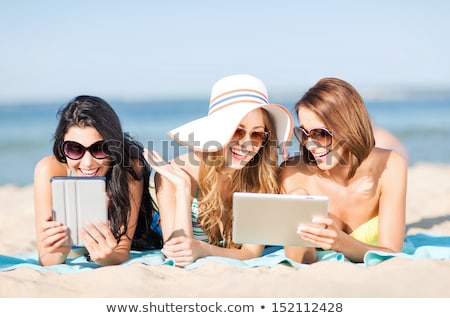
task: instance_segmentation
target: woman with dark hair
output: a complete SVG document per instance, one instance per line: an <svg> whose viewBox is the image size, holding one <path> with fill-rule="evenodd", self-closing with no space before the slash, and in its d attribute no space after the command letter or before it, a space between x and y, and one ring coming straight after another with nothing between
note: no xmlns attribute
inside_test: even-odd
<svg viewBox="0 0 450 318"><path fill-rule="evenodd" d="M299 235L310 243L325 250L334 250L341 253L348 259L355 262L362 262L366 252L370 250L389 252L398 252L402 250L405 232L407 161L396 151L376 147L372 124L364 102L360 95L349 83L337 78L323 78L307 91L295 106L300 125L294 128L294 132L300 143L301 155L282 163L280 184L282 193L292 193L325 196L329 197L329 216L325 218L317 218L312 225L303 225L298 228ZM294 260L300 259L304 250L296 247L285 247L286 256Z"/></svg>
<svg viewBox="0 0 450 318"><path fill-rule="evenodd" d="M58 111L59 122L54 135L53 154L40 160L35 168L34 181L34 197L37 244L40 263L46 266L65 262L71 248L67 243L68 238L67 227L59 222L52 220L52 196L50 178L57 176L80 176L89 177L104 176L106 180L109 224L90 224L87 228L90 233L80 228L80 234L84 242L90 259L100 265L119 264L130 258L130 249L141 250L161 248L162 240L156 229L152 228L152 222L155 216L156 207L149 191L150 168L143 156L143 147L128 135L123 133L118 116L109 104L100 98L92 96L78 96Z"/></svg>

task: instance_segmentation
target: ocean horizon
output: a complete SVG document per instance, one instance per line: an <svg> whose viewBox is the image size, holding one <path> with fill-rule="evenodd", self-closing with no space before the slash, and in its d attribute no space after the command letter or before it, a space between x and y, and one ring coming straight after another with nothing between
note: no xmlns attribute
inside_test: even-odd
<svg viewBox="0 0 450 318"><path fill-rule="evenodd" d="M450 97L442 98L422 98L382 100L371 99L365 103L373 120L377 125L387 129L401 141L408 151L410 159L408 164L411 166L419 162L450 164ZM0 163L3 168L0 177L0 186L7 185L25 186L33 183L33 173L35 164L43 157L52 153L53 134L58 121L56 115L59 108L68 102L53 102L36 103L18 102L0 105ZM155 149L168 159L187 150L171 140L166 134L169 130L189 121L206 115L209 103L208 99L162 100L120 101L108 100L120 117L124 130L147 147ZM284 105L295 115L293 110L296 99L287 99L283 101L276 101L272 98L272 102ZM288 149L291 154L298 153L298 144L294 139Z"/></svg>

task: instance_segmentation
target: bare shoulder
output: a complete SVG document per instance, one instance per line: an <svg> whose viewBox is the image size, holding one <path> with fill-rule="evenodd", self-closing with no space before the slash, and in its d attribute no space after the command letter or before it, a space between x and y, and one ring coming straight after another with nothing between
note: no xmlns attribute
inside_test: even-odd
<svg viewBox="0 0 450 318"><path fill-rule="evenodd" d="M292 157L286 161L281 164L280 169L280 174L279 179L281 192L284 193L309 194L308 185L310 181L313 174L312 170L302 161L300 157Z"/></svg>
<svg viewBox="0 0 450 318"><path fill-rule="evenodd" d="M281 163L280 167L280 171L281 175L287 176L298 173L305 174L311 174L307 165L302 161L300 156L294 156L296 157L291 157L289 158L285 161Z"/></svg>
<svg viewBox="0 0 450 318"><path fill-rule="evenodd" d="M409 155L407 150L397 137L387 130L380 127L374 125L373 128L374 135L376 142L376 147L381 148L393 150L400 154L407 162L409 159Z"/></svg>
<svg viewBox="0 0 450 318"><path fill-rule="evenodd" d="M397 151L393 150L391 151L390 151L386 166L387 169L392 170L396 172L404 171L406 174L406 172L408 168L408 160L401 154Z"/></svg>
<svg viewBox="0 0 450 318"><path fill-rule="evenodd" d="M386 167L391 167L395 169L398 168L403 168L407 167L408 162L407 161L403 155L402 155L398 152L392 149L389 149L375 147L371 154L372 158L372 164L375 162L381 164Z"/></svg>
<svg viewBox="0 0 450 318"><path fill-rule="evenodd" d="M62 176L67 175L67 167L65 164L58 161L55 156L51 155L43 158L37 163L34 170L35 176L45 175L46 176Z"/></svg>
<svg viewBox="0 0 450 318"><path fill-rule="evenodd" d="M378 148L374 148L374 149L366 160L365 160L361 171L367 173L371 171L375 173L379 176L385 176L394 174L396 175L400 173L406 173L408 167L408 163L406 159L400 154L396 151L388 149Z"/></svg>

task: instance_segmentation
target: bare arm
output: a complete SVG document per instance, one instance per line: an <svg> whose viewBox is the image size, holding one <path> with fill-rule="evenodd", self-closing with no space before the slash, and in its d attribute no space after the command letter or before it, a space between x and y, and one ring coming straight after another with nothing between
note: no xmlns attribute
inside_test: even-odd
<svg viewBox="0 0 450 318"><path fill-rule="evenodd" d="M403 246L406 224L405 216L406 212L407 173L407 162L403 157L392 151L387 164L386 171L382 179L382 186L379 207L379 247L394 252L400 252Z"/></svg>
<svg viewBox="0 0 450 318"><path fill-rule="evenodd" d="M158 203L158 207L161 217L161 224L164 243L173 237L182 236L192 237L191 202L191 183L190 176L182 169L174 163L165 162L158 153L145 151L144 156L152 167L157 173L155 176L155 184Z"/></svg>
<svg viewBox="0 0 450 318"><path fill-rule="evenodd" d="M46 266L64 263L70 250L70 246L66 245L69 237L67 231L67 227L58 222L52 220L52 196L50 178L54 176L67 176L67 171L64 165L58 162L54 156L48 156L39 161L34 170L34 197L35 219L36 241L39 257L39 261L42 265Z"/></svg>
<svg viewBox="0 0 450 318"><path fill-rule="evenodd" d="M185 266L200 258L208 256L218 256L232 258L242 260L253 258L261 256L264 246L260 245L243 245L240 249L234 248L219 247L202 241L196 240L190 237L180 236L181 237L176 237L170 240L164 245L163 252L167 258L174 260L177 266Z"/></svg>
<svg viewBox="0 0 450 318"><path fill-rule="evenodd" d="M404 158L396 152L391 151L384 171L379 181L381 184L381 189L378 204L378 245L373 245L367 244L352 237L340 229L333 218L319 218L316 223L323 226L316 228L312 227L308 227L301 231L301 236L314 244L316 244L324 249L332 249L341 252L349 259L355 262L362 262L366 251L372 250L388 252L401 252L405 233L405 216L406 194L407 170L407 164Z"/></svg>
<svg viewBox="0 0 450 318"><path fill-rule="evenodd" d="M381 192L379 200L378 239L378 245L370 245L355 239L344 233L341 234L342 239L334 248L342 253L348 258L353 261L361 262L366 252L370 250L389 252L400 252L403 246L405 231L406 188L407 180L407 162L401 155L396 152L392 151L389 156L384 173L381 179Z"/></svg>
<svg viewBox="0 0 450 318"><path fill-rule="evenodd" d="M192 230L191 207L191 178L187 172L173 162L169 164L163 161L161 157L155 152L151 153L145 154L147 160L158 174L155 177L155 183L157 190L158 205L161 215L161 220L163 235L165 243L163 250L162 250L166 257L174 260L178 266L184 266L189 264L199 258L207 256L220 256L238 259L247 259L260 256L264 247L259 245L243 245L241 249L232 249L216 246L193 238Z"/></svg>

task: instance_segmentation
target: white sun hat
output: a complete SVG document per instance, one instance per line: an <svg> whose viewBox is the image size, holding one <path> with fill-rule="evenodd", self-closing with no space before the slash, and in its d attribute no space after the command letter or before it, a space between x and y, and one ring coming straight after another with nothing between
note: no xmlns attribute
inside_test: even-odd
<svg viewBox="0 0 450 318"><path fill-rule="evenodd" d="M293 128L293 117L287 108L281 105L269 103L267 91L265 84L259 79L253 76L244 74L238 74L225 77L216 82L212 89L208 115L204 117L194 120L169 131L168 135L179 143L197 151L208 152L216 151L222 149L231 139L236 129L243 118L250 112L259 108L263 108L268 112L276 134L277 145L284 157L284 155L291 139Z"/></svg>

